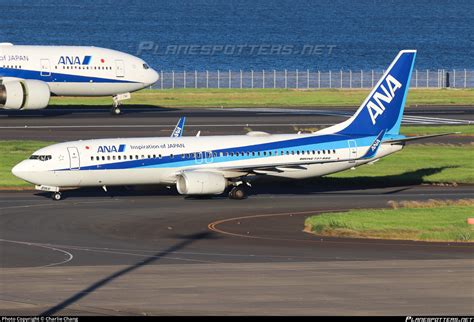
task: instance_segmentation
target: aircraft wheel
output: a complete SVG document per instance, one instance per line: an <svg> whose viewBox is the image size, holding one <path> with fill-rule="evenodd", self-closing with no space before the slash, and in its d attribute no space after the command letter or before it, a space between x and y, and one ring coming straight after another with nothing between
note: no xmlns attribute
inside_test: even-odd
<svg viewBox="0 0 474 322"><path fill-rule="evenodd" d="M239 200L245 199L247 196L247 194L244 186L243 185L239 185L239 186L233 188L229 193L229 197L230 199Z"/></svg>
<svg viewBox="0 0 474 322"><path fill-rule="evenodd" d="M56 192L52 193L52 198L53 200L58 201L62 199L62 194L59 192Z"/></svg>
<svg viewBox="0 0 474 322"><path fill-rule="evenodd" d="M112 107L111 110L111 114L114 115L120 115L121 113L121 109L118 107Z"/></svg>

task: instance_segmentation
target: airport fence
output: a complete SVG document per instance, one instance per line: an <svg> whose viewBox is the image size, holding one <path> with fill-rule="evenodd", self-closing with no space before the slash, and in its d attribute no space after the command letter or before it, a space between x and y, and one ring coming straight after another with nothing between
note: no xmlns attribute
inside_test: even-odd
<svg viewBox="0 0 474 322"><path fill-rule="evenodd" d="M384 70L348 70L326 71L298 70L278 70L244 71L218 70L216 71L161 71L159 81L151 87L157 89L184 88L281 88L305 89L334 88L354 89L359 88L372 88L383 74ZM474 88L474 70L460 69L447 70L440 69L438 70L414 70L412 75L411 88Z"/></svg>

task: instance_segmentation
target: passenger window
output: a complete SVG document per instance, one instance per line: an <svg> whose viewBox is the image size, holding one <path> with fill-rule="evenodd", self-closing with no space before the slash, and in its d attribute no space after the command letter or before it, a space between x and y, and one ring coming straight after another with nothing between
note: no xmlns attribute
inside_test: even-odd
<svg viewBox="0 0 474 322"><path fill-rule="evenodd" d="M93 155L91 158L91 161L95 160L94 159Z"/></svg>
<svg viewBox="0 0 474 322"><path fill-rule="evenodd" d="M107 160L110 160L111 159L110 156L107 156Z"/></svg>

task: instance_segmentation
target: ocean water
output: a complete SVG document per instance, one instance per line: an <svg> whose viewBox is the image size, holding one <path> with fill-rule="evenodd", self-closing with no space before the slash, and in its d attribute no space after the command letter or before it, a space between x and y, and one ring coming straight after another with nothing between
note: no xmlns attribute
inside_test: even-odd
<svg viewBox="0 0 474 322"><path fill-rule="evenodd" d="M32 1L14 0L0 0L0 42L11 42L16 44L89 45L111 48L139 55L157 70L204 70L229 69L234 70L291 69L332 70L347 69L381 69L386 67L401 48L418 49L416 69L460 68L474 69L474 0L450 0L442 1L420 0L233 0L186 0L132 1L118 0L110 1L88 0L76 1L38 0Z"/></svg>

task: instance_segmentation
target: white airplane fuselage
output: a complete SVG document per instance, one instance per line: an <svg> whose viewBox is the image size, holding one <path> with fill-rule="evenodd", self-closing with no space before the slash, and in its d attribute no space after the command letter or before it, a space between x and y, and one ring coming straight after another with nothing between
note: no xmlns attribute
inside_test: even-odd
<svg viewBox="0 0 474 322"><path fill-rule="evenodd" d="M258 169L252 174L265 174L273 176L299 179L320 176L345 170L377 159L402 149L403 145L397 144L382 145L374 158L361 160L359 159L367 150L376 136L353 138L334 135L303 134L254 136L249 135L194 137L166 138L161 137L153 138L103 139L77 141L55 144L37 151L33 155L34 159L29 159L22 162L12 170L15 175L39 186L64 188L69 187L152 184L164 184L175 183L182 172L195 170L222 173L226 179L241 177L244 173L239 169L246 168ZM291 168L291 165L305 164L304 167ZM42 156L44 161L38 160Z"/></svg>
<svg viewBox="0 0 474 322"><path fill-rule="evenodd" d="M29 104L34 109L46 107L35 107L34 102L28 103L25 97L20 107L12 100L16 94L15 90L9 83L21 83L24 91L24 96L29 96L28 90L40 98L44 98L46 94L42 87L34 86L29 86L28 80L46 84L51 94L58 96L114 96L119 94L133 92L147 87L155 83L158 79L158 73L147 65L143 60L132 55L114 50L96 47L72 46L29 46L5 44L0 44L0 81L7 87L0 90L7 99L2 101L0 92L0 107L14 109L28 109Z"/></svg>

